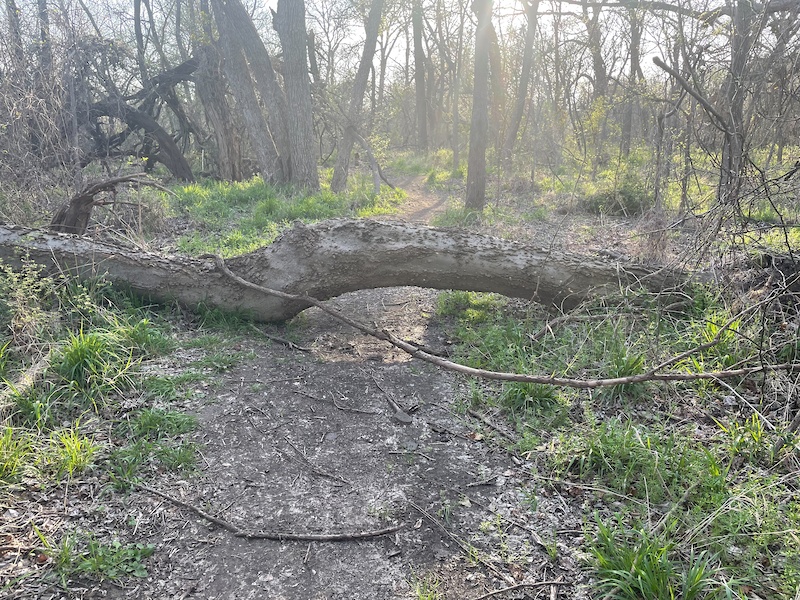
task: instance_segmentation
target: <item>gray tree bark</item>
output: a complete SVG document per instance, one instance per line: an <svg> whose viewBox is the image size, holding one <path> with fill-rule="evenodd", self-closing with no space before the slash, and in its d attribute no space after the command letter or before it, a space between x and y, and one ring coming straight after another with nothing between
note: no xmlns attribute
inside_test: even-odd
<svg viewBox="0 0 800 600"><path fill-rule="evenodd" d="M626 265L524 245L479 234L393 222L341 219L306 226L299 223L269 247L227 261L227 266L240 277L255 284L287 293L324 300L359 289L404 286L495 292L569 310L591 295L614 293L624 286L643 286L654 291L675 287L687 281L684 273L664 269L656 271L637 265ZM0 261L17 267L24 253L36 262L85 278L104 275L111 282L124 284L134 292L159 302L177 302L192 309L201 302L228 310L239 309L258 321L281 321L289 319L311 305L305 301L286 301L240 285L220 271L212 258L171 257L94 242L90 239L21 228L0 226Z"/></svg>
<svg viewBox="0 0 800 600"><path fill-rule="evenodd" d="M317 161L317 155L313 129L311 92L308 73L307 48L307 33L305 23L305 4L303 0L278 0L277 11L274 15L273 25L280 39L284 61L283 75L287 102L291 109L288 114L288 128L291 151L291 182L308 189L315 190L320 188Z"/></svg>
<svg viewBox="0 0 800 600"><path fill-rule="evenodd" d="M412 23L414 50L415 92L415 110L417 125L418 146L420 151L427 153L428 147L426 76L426 63L422 39L423 19L421 0L414 0L412 7Z"/></svg>
<svg viewBox="0 0 800 600"><path fill-rule="evenodd" d="M291 177L291 151L287 122L289 113L286 98L273 67L271 58L249 15L240 0L213 0L214 10L220 12L232 26L250 67L251 75L255 81L256 89L267 109L267 120L279 158L280 166L280 181L288 181Z"/></svg>
<svg viewBox="0 0 800 600"><path fill-rule="evenodd" d="M534 43L538 22L538 12L539 0L523 0L527 24L521 71L516 97L509 122L502 151L502 160L506 169L510 169L512 165L512 156L528 97L528 91L533 70L534 56Z"/></svg>
<svg viewBox="0 0 800 600"><path fill-rule="evenodd" d="M264 180L272 182L282 182L284 178L279 156L268 124L257 98L248 66L239 43L239 35L234 23L219 9L214 12L219 31L219 43L225 60L224 69L243 119L251 147Z"/></svg>
<svg viewBox="0 0 800 600"><path fill-rule="evenodd" d="M356 140L352 130L359 126L361 111L372 65L377 43L381 20L384 0L373 0L366 24L366 38L361 59L354 83L347 116L348 122L344 124L342 137L339 143L337 160L334 169L331 185L331 191L340 192L346 188L351 152Z"/></svg>
<svg viewBox="0 0 800 600"><path fill-rule="evenodd" d="M488 143L489 79L489 64L492 0L474 0L472 7L478 18L476 33L474 68L473 100L469 147L465 209L472 211L482 212L485 205L486 183L486 151Z"/></svg>

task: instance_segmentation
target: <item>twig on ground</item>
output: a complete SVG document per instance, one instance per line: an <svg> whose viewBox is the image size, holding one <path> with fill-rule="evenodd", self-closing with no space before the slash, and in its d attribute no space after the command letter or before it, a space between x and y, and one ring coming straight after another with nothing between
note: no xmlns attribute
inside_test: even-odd
<svg viewBox="0 0 800 600"><path fill-rule="evenodd" d="M547 581L524 583L520 583L486 593L472 600L485 600L492 597L508 592L526 588L533 588L547 586L555 586L570 585L560 580L550 580L552 581Z"/></svg>
<svg viewBox="0 0 800 600"><path fill-rule="evenodd" d="M291 349L306 352L312 352L311 348L298 345L290 340L271 334L265 332L254 325L250 323L250 328L255 332L268 339L285 345Z"/></svg>
<svg viewBox="0 0 800 600"><path fill-rule="evenodd" d="M297 541L317 541L321 542L348 541L377 537L396 532L404 528L407 524L403 523L382 529L361 531L347 533L321 534L285 532L263 532L253 533L242 530L228 522L213 516L193 505L141 483L135 483L136 487L167 500L176 505L191 511L208 521L217 525L239 537L252 540Z"/></svg>
<svg viewBox="0 0 800 600"><path fill-rule="evenodd" d="M467 410L468 414L481 421L491 429L506 438L513 442L517 441L514 436L503 430L499 427L490 421L488 417L479 413L471 408Z"/></svg>
<svg viewBox="0 0 800 600"><path fill-rule="evenodd" d="M390 407L394 412L394 417L402 423L407 424L413 422L413 418L396 402L392 394L388 390L384 388L373 374L369 374L376 385L384 394Z"/></svg>
<svg viewBox="0 0 800 600"><path fill-rule="evenodd" d="M474 551L473 547L451 532L446 528L434 517L427 511L412 501L409 501L410 506L413 508L432 524L458 545L461 550L468 556L476 559L499 578L510 584L514 584L514 580L510 575L503 573L490 562Z"/></svg>
<svg viewBox="0 0 800 600"><path fill-rule="evenodd" d="M301 461L315 474L321 477L327 478L352 487L352 483L337 475L328 473L310 462L303 452L302 452L290 441L288 437L283 437L287 443L293 450Z"/></svg>

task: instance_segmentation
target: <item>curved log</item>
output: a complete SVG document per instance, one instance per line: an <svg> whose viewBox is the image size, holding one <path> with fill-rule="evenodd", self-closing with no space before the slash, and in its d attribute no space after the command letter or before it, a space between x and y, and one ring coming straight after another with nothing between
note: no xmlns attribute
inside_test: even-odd
<svg viewBox="0 0 800 600"><path fill-rule="evenodd" d="M570 309L591 295L609 294L627 286L643 286L656 292L685 284L688 275L678 271L654 270L638 265L627 265L583 256L539 249L484 235L449 229L439 229L397 222L339 219L310 225L296 224L272 245L225 262L234 273L255 284L297 295L307 295L322 300L360 289L397 286L410 286L492 292ZM81 277L106 276L110 281L127 285L133 292L161 302L175 301L192 308L202 302L219 308L242 310L258 321L281 321L291 318L311 304L270 297L234 282L217 268L212 258L171 257L95 242L85 238L22 228L0 226L0 260L17 265L22 251L37 262L67 270Z"/></svg>

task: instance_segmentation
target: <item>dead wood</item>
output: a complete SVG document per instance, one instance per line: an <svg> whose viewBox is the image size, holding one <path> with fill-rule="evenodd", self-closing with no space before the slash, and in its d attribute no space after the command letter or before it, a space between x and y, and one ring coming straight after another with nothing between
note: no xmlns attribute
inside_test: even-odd
<svg viewBox="0 0 800 600"><path fill-rule="evenodd" d="M718 344L722 335L736 319L747 313L755 311L763 304L773 300L769 297L754 305L746 308L722 327L713 339L665 361L645 373L622 377L599 379L584 379L492 371L470 367L427 353L414 344L398 338L387 330L377 330L356 320L312 297L294 297L290 294L254 284L243 279L231 272L220 257L214 257L217 265L227 276L245 286L279 298L290 299L303 299L339 320L366 334L387 342L416 358L448 370L479 378L501 381L528 383L585 389L619 386L654 381L668 382L673 381L719 380L742 377L758 373L785 372L800 372L800 362L789 362L778 364L764 364L757 355L736 365L751 361L760 363L752 366L739 366L727 370L695 373L687 372L659 372L682 359Z"/></svg>
<svg viewBox="0 0 800 600"><path fill-rule="evenodd" d="M250 532L243 530L224 520L214 516L191 504L156 489L140 483L134 485L143 490L160 497L178 506L192 511L204 519L232 533L237 537L251 540L298 541L309 541L328 542L349 541L373 538L396 532L404 528L407 524L403 523L378 530L323 534L311 533L281 532Z"/></svg>
<svg viewBox="0 0 800 600"><path fill-rule="evenodd" d="M681 286L690 278L681 271L645 267L538 248L475 233L395 222L337 219L310 225L297 224L270 246L227 261L227 265L241 280L230 279L212 257L191 258L163 255L91 241L87 239L0 225L0 260L17 265L19 252L28 253L34 261L49 266L55 265L84 278L105 275L111 282L123 284L135 293L159 302L177 302L192 309L201 303L227 310L238 310L258 321L285 321L314 304L307 297L325 300L354 290L396 286L408 286L492 292L569 310L590 296L614 293L631 286L660 291ZM283 297L265 294L261 287L284 293Z"/></svg>
<svg viewBox="0 0 800 600"><path fill-rule="evenodd" d="M86 234L93 207L98 204L94 197L103 192L114 191L120 184L132 184L149 186L164 190L160 184L150 179L142 173L137 173L95 182L88 185L59 208L52 218L49 228L50 232L70 233L80 235Z"/></svg>

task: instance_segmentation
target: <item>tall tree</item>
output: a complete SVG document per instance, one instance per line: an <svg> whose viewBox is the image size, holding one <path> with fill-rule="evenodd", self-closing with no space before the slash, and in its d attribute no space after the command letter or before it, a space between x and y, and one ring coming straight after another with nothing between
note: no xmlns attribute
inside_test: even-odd
<svg viewBox="0 0 800 600"><path fill-rule="evenodd" d="M417 128L418 146L422 152L428 152L427 104L426 83L426 59L423 44L423 12L421 0L414 0L412 6L412 23L414 47L414 65L415 93L416 103L415 108Z"/></svg>
<svg viewBox="0 0 800 600"><path fill-rule="evenodd" d="M534 54L534 43L538 22L538 9L540 0L521 0L525 11L526 19L526 27L523 56L517 91L514 104L508 125L502 151L502 159L507 170L511 165L511 158L528 98L528 91L533 70Z"/></svg>
<svg viewBox="0 0 800 600"><path fill-rule="evenodd" d="M331 184L331 189L337 193L345 189L347 180L351 153L356 139L355 135L360 124L361 112L370 72L372 68L380 27L384 0L373 0L365 25L366 35L362 56L352 89L349 107L338 148L338 154Z"/></svg>
<svg viewBox="0 0 800 600"><path fill-rule="evenodd" d="M219 31L219 42L225 61L225 72L231 85L238 107L241 112L251 148L256 157L259 170L266 181L282 181L283 177L278 154L271 132L256 95L253 83L239 40L236 25L223 10L215 9L214 13ZM214 7L220 7L217 2Z"/></svg>
<svg viewBox="0 0 800 600"><path fill-rule="evenodd" d="M465 210L481 212L485 206L486 184L486 151L488 143L489 81L489 62L492 6L492 0L473 0L472 9L477 17L477 23L474 62L473 102L470 132L466 197Z"/></svg>
<svg viewBox="0 0 800 600"><path fill-rule="evenodd" d="M250 16L240 0L214 0L215 10L219 10L232 25L236 33L235 41L241 48L250 66L250 73L255 81L255 85L262 102L267 107L267 121L278 156L280 169L276 169L275 175L278 181L291 181L291 158L292 150L289 138L287 100L272 64L272 60Z"/></svg>
<svg viewBox="0 0 800 600"><path fill-rule="evenodd" d="M317 161L317 155L313 129L311 91L308 73L307 48L307 35L305 23L305 0L278 0L277 10L273 15L273 26L280 39L284 61L284 80L287 103L292 108L288 114L288 130L291 149L291 182L312 190L320 189Z"/></svg>

